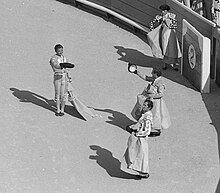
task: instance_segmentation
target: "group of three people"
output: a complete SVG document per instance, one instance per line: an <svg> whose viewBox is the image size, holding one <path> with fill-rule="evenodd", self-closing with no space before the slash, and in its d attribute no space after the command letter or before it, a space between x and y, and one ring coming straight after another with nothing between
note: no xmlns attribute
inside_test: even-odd
<svg viewBox="0 0 220 193"><path fill-rule="evenodd" d="M152 133L156 132L159 136L162 129L166 129L170 127L171 124L169 112L163 99L165 89L166 89L164 82L161 76L163 72L158 68L153 68L151 75L153 76L148 76L137 70L133 71L141 78L149 83L144 89L142 93L137 96L137 101L131 113L133 117L137 122L127 127L127 130L131 133L128 139L126 151L122 159L120 169L131 174L136 175L142 178L149 178L148 136ZM182 55L176 34L175 29L177 25L176 15L169 12L170 8L167 4L162 4L160 8L162 12L161 15L157 15L150 24L150 31L147 36L149 44L151 48L154 57L162 59L164 63L163 69L165 70L168 68L168 64L172 66L175 71L179 71L177 65Z"/></svg>

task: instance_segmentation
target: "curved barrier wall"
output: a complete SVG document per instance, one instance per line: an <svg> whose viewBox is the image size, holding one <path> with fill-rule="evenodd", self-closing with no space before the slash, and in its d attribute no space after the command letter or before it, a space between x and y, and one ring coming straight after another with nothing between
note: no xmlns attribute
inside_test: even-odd
<svg viewBox="0 0 220 193"><path fill-rule="evenodd" d="M159 6L165 2L164 0L121 0L112 0L112 9L126 16L143 25L147 27L149 27L149 24L155 16L155 15L160 14Z"/></svg>
<svg viewBox="0 0 220 193"><path fill-rule="evenodd" d="M214 33L214 44L215 48L214 51L214 55L216 67L215 69L216 73L216 81L215 79L216 84L220 87L220 54L219 56L220 48L220 28L215 28Z"/></svg>
<svg viewBox="0 0 220 193"><path fill-rule="evenodd" d="M177 29L177 33L179 40L180 40L182 33L182 27L183 19L184 19L194 27L204 36L210 39L211 41L210 47L211 45L210 52L210 76L213 80L214 79L216 78L216 67L214 55L214 48L215 46L213 40L214 34L214 30L216 26L216 24L208 20L202 16L194 12L194 11L175 0L166 0L166 3L171 6L172 12L173 12L177 14L178 25Z"/></svg>
<svg viewBox="0 0 220 193"><path fill-rule="evenodd" d="M175 0L166 0L166 2L171 8L172 12L176 14L177 16L178 24L177 33L178 31L178 36L180 39L181 35L180 35L182 32L182 25L183 19L184 19L197 29L202 35L211 39L212 39L213 35L213 29L216 25L212 22L208 20L202 16L195 12L189 8L185 6L179 2Z"/></svg>
<svg viewBox="0 0 220 193"><path fill-rule="evenodd" d="M175 13L177 16L178 25L176 30L179 41L182 43L182 23L183 19L184 19L197 29L201 34L211 40L211 78L215 78L215 71L214 50L213 37L214 29L216 25L202 16L192 10L176 0L64 0L70 3L77 4L77 2L86 4L93 7L101 10L113 15L114 16L118 17L128 23L146 32L150 31L149 30L149 24L155 16L155 15L160 14L159 6L164 3L167 3L171 8L171 12Z"/></svg>
<svg viewBox="0 0 220 193"><path fill-rule="evenodd" d="M155 16L156 14L160 14L159 6L164 3L165 3L165 0L116 0L64 0L67 1L67 2L77 4L77 2L86 4L88 6L89 2L102 6L122 15L125 16L130 19L147 28L149 27L149 24Z"/></svg>
<svg viewBox="0 0 220 193"><path fill-rule="evenodd" d="M77 2L84 3L91 2L98 5L102 6L122 15L144 26L145 27L149 27L149 24L155 16L155 15L160 14L159 6L164 3L167 3L171 7L171 11L177 15L178 26L177 31L179 41L181 41L182 25L182 20L184 19L188 21L192 25L203 35L211 39L213 35L213 27L215 27L215 24L196 13L192 10L176 0L121 0L65 0L70 3Z"/></svg>

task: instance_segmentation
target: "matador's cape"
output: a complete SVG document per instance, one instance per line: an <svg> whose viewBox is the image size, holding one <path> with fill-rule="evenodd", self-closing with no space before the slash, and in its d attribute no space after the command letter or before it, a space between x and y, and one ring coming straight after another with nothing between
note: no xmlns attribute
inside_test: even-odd
<svg viewBox="0 0 220 193"><path fill-rule="evenodd" d="M89 108L81 102L78 98L74 93L72 84L69 82L68 81L67 89L68 99L71 104L72 104L85 120L89 120L97 116L94 112L93 114L93 109Z"/></svg>

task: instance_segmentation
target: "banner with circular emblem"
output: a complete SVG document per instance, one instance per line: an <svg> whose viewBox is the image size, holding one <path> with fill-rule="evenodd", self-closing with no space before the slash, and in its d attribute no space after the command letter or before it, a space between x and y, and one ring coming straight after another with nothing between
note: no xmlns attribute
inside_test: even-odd
<svg viewBox="0 0 220 193"><path fill-rule="evenodd" d="M182 50L183 54L182 59L181 74L188 79L191 84L202 93L209 93L210 91L210 56L211 52L210 51L210 39L204 36L195 29L197 28L193 27L190 23L183 19L182 38Z"/></svg>

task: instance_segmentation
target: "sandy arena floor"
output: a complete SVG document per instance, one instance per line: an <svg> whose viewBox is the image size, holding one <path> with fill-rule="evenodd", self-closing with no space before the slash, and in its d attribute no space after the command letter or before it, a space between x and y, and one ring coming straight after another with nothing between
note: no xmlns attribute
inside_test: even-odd
<svg viewBox="0 0 220 193"><path fill-rule="evenodd" d="M150 179L137 180L119 170L120 161L124 153L129 134L124 130L125 126L131 122L130 112L136 100L136 95L141 92L146 83L135 75L128 73L127 68L127 62L134 62L138 64L140 69L149 74L153 65L162 65L159 61L153 59L148 45L141 39L132 33L98 16L55 0L4 0L1 4L0 11L1 19L0 42L1 53L0 116L1 129L0 152L0 193L7 193L218 193L217 188L220 170L219 165L220 89L213 85L212 94L202 94L195 90L185 78L178 72L168 69L164 74L167 90L165 98L172 120L172 126L159 137L153 137L149 139L150 162ZM84 121L69 103L66 107L66 113L64 117L55 117L53 104L54 90L52 82L53 74L48 60L54 53L53 46L58 43L64 44L64 55L77 66L71 71L74 86L80 99L89 106L94 108L100 116L90 121Z"/></svg>

